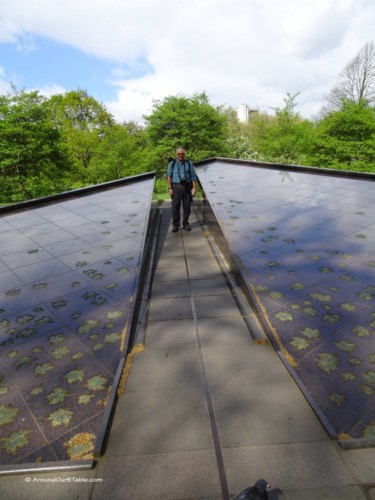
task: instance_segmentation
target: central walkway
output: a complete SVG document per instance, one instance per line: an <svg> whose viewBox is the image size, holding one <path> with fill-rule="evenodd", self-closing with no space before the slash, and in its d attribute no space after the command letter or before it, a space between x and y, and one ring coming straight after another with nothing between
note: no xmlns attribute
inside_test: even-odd
<svg viewBox="0 0 375 500"><path fill-rule="evenodd" d="M139 499L229 499L260 478L265 478L273 489L271 498L294 499L366 499L351 473L337 444L331 441L270 344L256 344L252 338L196 216L192 214L191 220L192 232L171 233L169 206L163 210L157 262L145 338L145 350L135 356L123 396L119 399L106 451L98 466L96 477L108 478L103 483L94 485L92 499L102 499L104 491L108 498Z"/></svg>

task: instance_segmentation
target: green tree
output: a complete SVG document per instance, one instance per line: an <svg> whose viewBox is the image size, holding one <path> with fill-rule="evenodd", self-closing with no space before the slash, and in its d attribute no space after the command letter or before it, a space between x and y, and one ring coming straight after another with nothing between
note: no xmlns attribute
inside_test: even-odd
<svg viewBox="0 0 375 500"><path fill-rule="evenodd" d="M95 154L100 142L110 130L114 124L114 120L111 114L107 111L105 107L92 97L88 95L86 91L80 89L78 90L52 96L48 101L52 121L60 131L63 143L69 152L75 164L77 177L84 184L87 180L87 170L91 161Z"/></svg>
<svg viewBox="0 0 375 500"><path fill-rule="evenodd" d="M296 100L298 93L293 95L288 93L284 101L285 105L281 108L275 108L275 117L261 116L253 119L252 138L254 149L265 161L283 163L306 164L306 160L311 148L313 133L313 124L308 120L301 118L300 114L295 110L297 104Z"/></svg>
<svg viewBox="0 0 375 500"><path fill-rule="evenodd" d="M142 127L132 121L127 123L117 124L112 126L101 140L91 161L88 170L88 178L90 182L96 183L105 182L146 172L148 169L146 162L145 150L147 145L146 132Z"/></svg>
<svg viewBox="0 0 375 500"><path fill-rule="evenodd" d="M211 105L207 96L204 92L191 97L181 96L170 96L161 101L154 102L152 113L145 117L150 144L152 148L149 152L149 160L151 167L164 174L168 157L173 156L176 149L181 146L185 149L190 159L194 161L221 155L224 150L224 143L226 136L227 119L219 109Z"/></svg>
<svg viewBox="0 0 375 500"><path fill-rule="evenodd" d="M311 165L316 165L322 167L355 171L364 171L375 172L375 108L369 106L366 101L362 100L357 103L347 100L343 100L341 108L336 111L332 111L320 120L317 125L315 142L312 150L311 161Z"/></svg>
<svg viewBox="0 0 375 500"><path fill-rule="evenodd" d="M260 160L258 152L254 150L253 143L250 137L246 135L234 135L227 138L225 142L226 151L226 155L230 158L242 159L247 160Z"/></svg>
<svg viewBox="0 0 375 500"><path fill-rule="evenodd" d="M50 191L57 192L66 188L67 184L67 173L70 167L69 158L60 140L60 134L50 121L45 98L36 91L30 92L18 91L14 88L11 94L0 96L0 159L1 185L0 198L2 202L20 201L45 195Z"/></svg>
<svg viewBox="0 0 375 500"><path fill-rule="evenodd" d="M252 137L251 136L251 128L248 124L239 122L236 110L231 107L223 107L221 109L222 114L226 117L227 123L227 137L224 143L224 155L230 158L253 160L259 159L258 153L254 150Z"/></svg>

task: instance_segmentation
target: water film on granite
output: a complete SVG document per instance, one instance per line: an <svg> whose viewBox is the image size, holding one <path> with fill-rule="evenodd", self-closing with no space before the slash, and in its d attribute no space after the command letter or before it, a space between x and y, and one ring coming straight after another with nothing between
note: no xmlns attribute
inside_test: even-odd
<svg viewBox="0 0 375 500"><path fill-rule="evenodd" d="M375 178L352 176L348 174L336 175L324 172L282 168L278 169L235 162L217 160L197 167L198 176L209 202L234 259L248 287L254 292L260 308L268 318L278 342L296 373L338 436L346 434L353 438L375 438Z"/></svg>
<svg viewBox="0 0 375 500"><path fill-rule="evenodd" d="M91 458L111 386L124 350L127 322L131 314L149 215L154 181L154 177L35 205L15 211L0 212L0 398L0 465L87 459Z"/></svg>

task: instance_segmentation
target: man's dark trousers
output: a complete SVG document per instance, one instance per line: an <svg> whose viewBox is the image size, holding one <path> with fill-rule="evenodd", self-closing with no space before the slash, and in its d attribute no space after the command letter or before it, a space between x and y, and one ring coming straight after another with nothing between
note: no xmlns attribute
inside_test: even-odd
<svg viewBox="0 0 375 500"><path fill-rule="evenodd" d="M183 206L183 225L188 223L189 218L191 209L191 194L187 192L185 185L179 184L173 184L172 212L173 223L173 227L180 226L180 213L181 201Z"/></svg>

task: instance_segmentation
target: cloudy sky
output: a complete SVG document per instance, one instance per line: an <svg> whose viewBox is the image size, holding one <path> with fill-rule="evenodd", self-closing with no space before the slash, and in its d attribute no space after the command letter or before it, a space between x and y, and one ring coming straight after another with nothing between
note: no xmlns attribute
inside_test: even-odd
<svg viewBox="0 0 375 500"><path fill-rule="evenodd" d="M129 120L142 121L142 115L151 113L153 100L179 94L188 95L205 91L213 105L237 106L243 103L270 113L273 107L282 107L287 93L300 93L297 101L300 114L308 119L319 111L327 94L347 62L352 59L366 42L375 41L375 0L0 0L0 93L9 92L12 83L19 89L39 89L43 94L60 93L71 90L83 89L105 105L118 121Z"/></svg>

